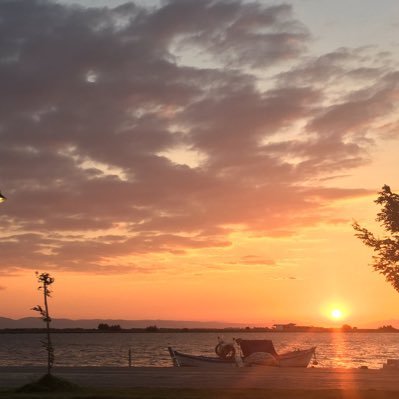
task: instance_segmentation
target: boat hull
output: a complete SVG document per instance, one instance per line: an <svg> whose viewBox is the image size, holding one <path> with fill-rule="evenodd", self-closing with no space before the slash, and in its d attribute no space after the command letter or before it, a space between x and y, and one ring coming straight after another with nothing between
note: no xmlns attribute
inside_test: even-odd
<svg viewBox="0 0 399 399"><path fill-rule="evenodd" d="M316 346L308 349L302 350L297 350L281 354L278 357L278 365L281 367L307 367L315 355Z"/></svg>
<svg viewBox="0 0 399 399"><path fill-rule="evenodd" d="M234 360L225 360L215 357L191 355L179 352L174 350L170 347L168 347L169 353L172 359L174 366L179 367L202 367L229 368L236 367L236 364Z"/></svg>
<svg viewBox="0 0 399 399"><path fill-rule="evenodd" d="M174 366L179 367L217 367L228 368L237 367L237 363L234 359L230 360L226 360L214 357L191 355L179 352L168 346L169 353L173 361ZM303 350L297 350L281 354L277 356L275 367L299 367L306 368L309 364L315 353L315 347ZM245 367L245 359L243 359L243 364Z"/></svg>

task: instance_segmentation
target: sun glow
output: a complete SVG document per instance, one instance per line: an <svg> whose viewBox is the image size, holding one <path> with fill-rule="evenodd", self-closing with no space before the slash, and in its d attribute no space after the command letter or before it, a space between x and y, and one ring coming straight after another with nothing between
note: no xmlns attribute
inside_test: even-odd
<svg viewBox="0 0 399 399"><path fill-rule="evenodd" d="M333 309L331 312L330 316L335 320L337 320L342 319L343 315L343 312L339 309Z"/></svg>

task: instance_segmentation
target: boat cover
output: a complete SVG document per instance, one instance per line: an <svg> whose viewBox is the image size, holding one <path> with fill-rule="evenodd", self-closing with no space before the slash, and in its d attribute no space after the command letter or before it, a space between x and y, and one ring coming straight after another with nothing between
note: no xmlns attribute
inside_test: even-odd
<svg viewBox="0 0 399 399"><path fill-rule="evenodd" d="M244 358L254 353L259 352L264 352L272 354L274 357L278 357L278 355L271 340L254 340L240 339L235 340L239 344Z"/></svg>

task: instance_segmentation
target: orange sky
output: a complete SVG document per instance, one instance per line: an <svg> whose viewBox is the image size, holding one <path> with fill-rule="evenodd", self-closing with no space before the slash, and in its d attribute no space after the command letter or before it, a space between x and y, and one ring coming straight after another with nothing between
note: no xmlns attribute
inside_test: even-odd
<svg viewBox="0 0 399 399"><path fill-rule="evenodd" d="M378 230L374 220L378 209L373 202L384 183L397 190L399 57L397 53L398 21L393 20L398 4L388 0L379 3L376 15L373 1L357 2L293 2L215 3L204 1L171 2L145 11L118 1L105 2L110 8L87 9L83 0L80 8L69 8L69 2L0 5L0 14L5 15L4 34L12 45L0 49L3 60L0 75L8 102L0 117L0 189L9 200L0 205L1 239L0 294L1 316L15 318L35 315L29 309L41 301L34 274L35 270L50 272L56 279L51 309L54 318L166 319L237 322L267 326L281 322L318 325L378 326L387 321L399 327L399 294L370 267L372 252L353 236L352 221ZM16 40L14 24L22 27L23 40ZM342 318L335 320L330 316L333 309L342 310ZM33 9L38 19L25 19ZM368 34L361 26L370 26Z"/></svg>

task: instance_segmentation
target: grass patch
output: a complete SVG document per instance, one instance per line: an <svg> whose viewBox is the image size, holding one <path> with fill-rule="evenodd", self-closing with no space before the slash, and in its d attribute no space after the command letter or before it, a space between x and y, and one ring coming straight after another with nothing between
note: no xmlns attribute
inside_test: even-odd
<svg viewBox="0 0 399 399"><path fill-rule="evenodd" d="M291 390L239 389L230 389L232 390L220 389L201 390L193 389L149 389L145 388L129 389L93 389L83 388L75 392L46 391L44 392L12 392L0 391L0 399L37 399L41 398L62 399L397 399L399 396L399 392L370 390L356 391L328 390Z"/></svg>
<svg viewBox="0 0 399 399"><path fill-rule="evenodd" d="M50 374L46 374L36 381L26 384L21 387L17 388L15 392L20 393L35 393L58 392L75 392L79 390L79 387L67 380L55 376Z"/></svg>

